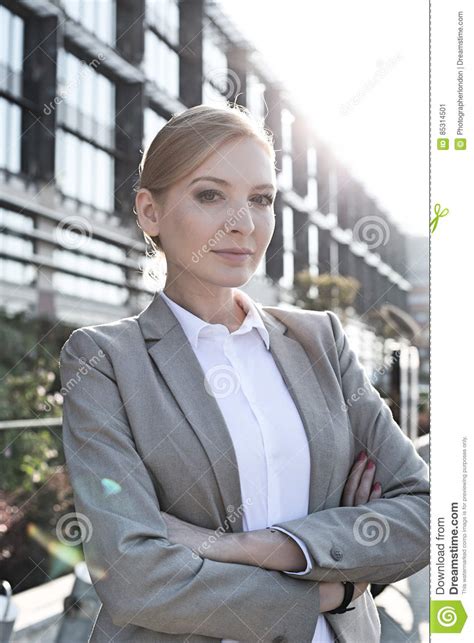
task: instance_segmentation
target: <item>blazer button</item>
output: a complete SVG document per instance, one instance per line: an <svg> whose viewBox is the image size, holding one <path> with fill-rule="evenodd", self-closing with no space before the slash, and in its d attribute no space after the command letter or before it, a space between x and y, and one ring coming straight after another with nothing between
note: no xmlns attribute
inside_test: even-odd
<svg viewBox="0 0 474 643"><path fill-rule="evenodd" d="M330 553L333 559L336 560L341 560L343 557L343 552L339 548L334 546L334 547L331 548Z"/></svg>

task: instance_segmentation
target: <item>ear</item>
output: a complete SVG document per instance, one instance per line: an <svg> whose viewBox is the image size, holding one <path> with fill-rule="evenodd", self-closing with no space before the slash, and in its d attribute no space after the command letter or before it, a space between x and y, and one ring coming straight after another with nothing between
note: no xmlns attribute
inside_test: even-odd
<svg viewBox="0 0 474 643"><path fill-rule="evenodd" d="M161 210L160 206L149 190L145 188L138 189L135 199L135 210L140 228L150 236L153 237L159 235L159 223L161 216Z"/></svg>

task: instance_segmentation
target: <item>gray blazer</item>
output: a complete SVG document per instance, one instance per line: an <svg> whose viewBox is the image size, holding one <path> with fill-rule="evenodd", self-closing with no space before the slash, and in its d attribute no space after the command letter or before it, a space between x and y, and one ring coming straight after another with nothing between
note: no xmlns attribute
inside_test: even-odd
<svg viewBox="0 0 474 643"><path fill-rule="evenodd" d="M176 642L205 643L226 638L242 641L311 642L319 613L319 581L351 580L390 583L409 576L429 564L429 487L427 467L393 419L391 411L377 393L349 345L337 315L331 312L288 310L257 304L270 335L271 351L299 411L307 434L311 459L310 492L307 517L277 523L305 541L315 562L311 573L296 576L249 565L218 562L197 557L186 545L170 544L160 509L205 528L242 532L242 502L237 461L230 436L216 400L205 391L203 371L180 324L157 292L146 308L137 315L109 323L80 328L72 333L60 352L60 368L64 399L64 446L78 517L81 522L85 559L102 604L90 642ZM380 621L370 591L352 603L355 609L342 615L326 614L339 642L368 643L380 641ZM357 507L339 507L343 487L356 455L364 447L377 463L377 477L384 491L383 498Z"/></svg>

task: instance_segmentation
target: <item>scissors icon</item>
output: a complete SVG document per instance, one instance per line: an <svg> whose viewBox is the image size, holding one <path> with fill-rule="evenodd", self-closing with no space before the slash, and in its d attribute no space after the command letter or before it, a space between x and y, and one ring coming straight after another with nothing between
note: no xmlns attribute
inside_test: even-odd
<svg viewBox="0 0 474 643"><path fill-rule="evenodd" d="M449 210L445 207L441 212L441 206L438 202L436 205L435 203L434 210L435 216L430 222L431 233L433 233L435 230L438 224L440 218L447 216L448 213L449 215Z"/></svg>

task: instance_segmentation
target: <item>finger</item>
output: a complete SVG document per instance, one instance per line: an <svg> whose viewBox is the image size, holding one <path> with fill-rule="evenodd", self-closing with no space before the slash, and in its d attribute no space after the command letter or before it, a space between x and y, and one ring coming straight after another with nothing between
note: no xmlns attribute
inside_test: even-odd
<svg viewBox="0 0 474 643"><path fill-rule="evenodd" d="M353 506L354 502L354 497L366 464L367 458L365 452L361 451L359 454L357 459L352 467L347 479L343 492L341 504L345 506Z"/></svg>
<svg viewBox="0 0 474 643"><path fill-rule="evenodd" d="M368 502L372 487L374 479L376 467L374 462L372 460L368 460L367 465L365 469L362 474L359 485L356 491L354 500L356 505L363 504Z"/></svg>
<svg viewBox="0 0 474 643"><path fill-rule="evenodd" d="M379 499L382 495L382 487L380 483L381 482L377 482L372 486L372 490L369 499L369 501Z"/></svg>

